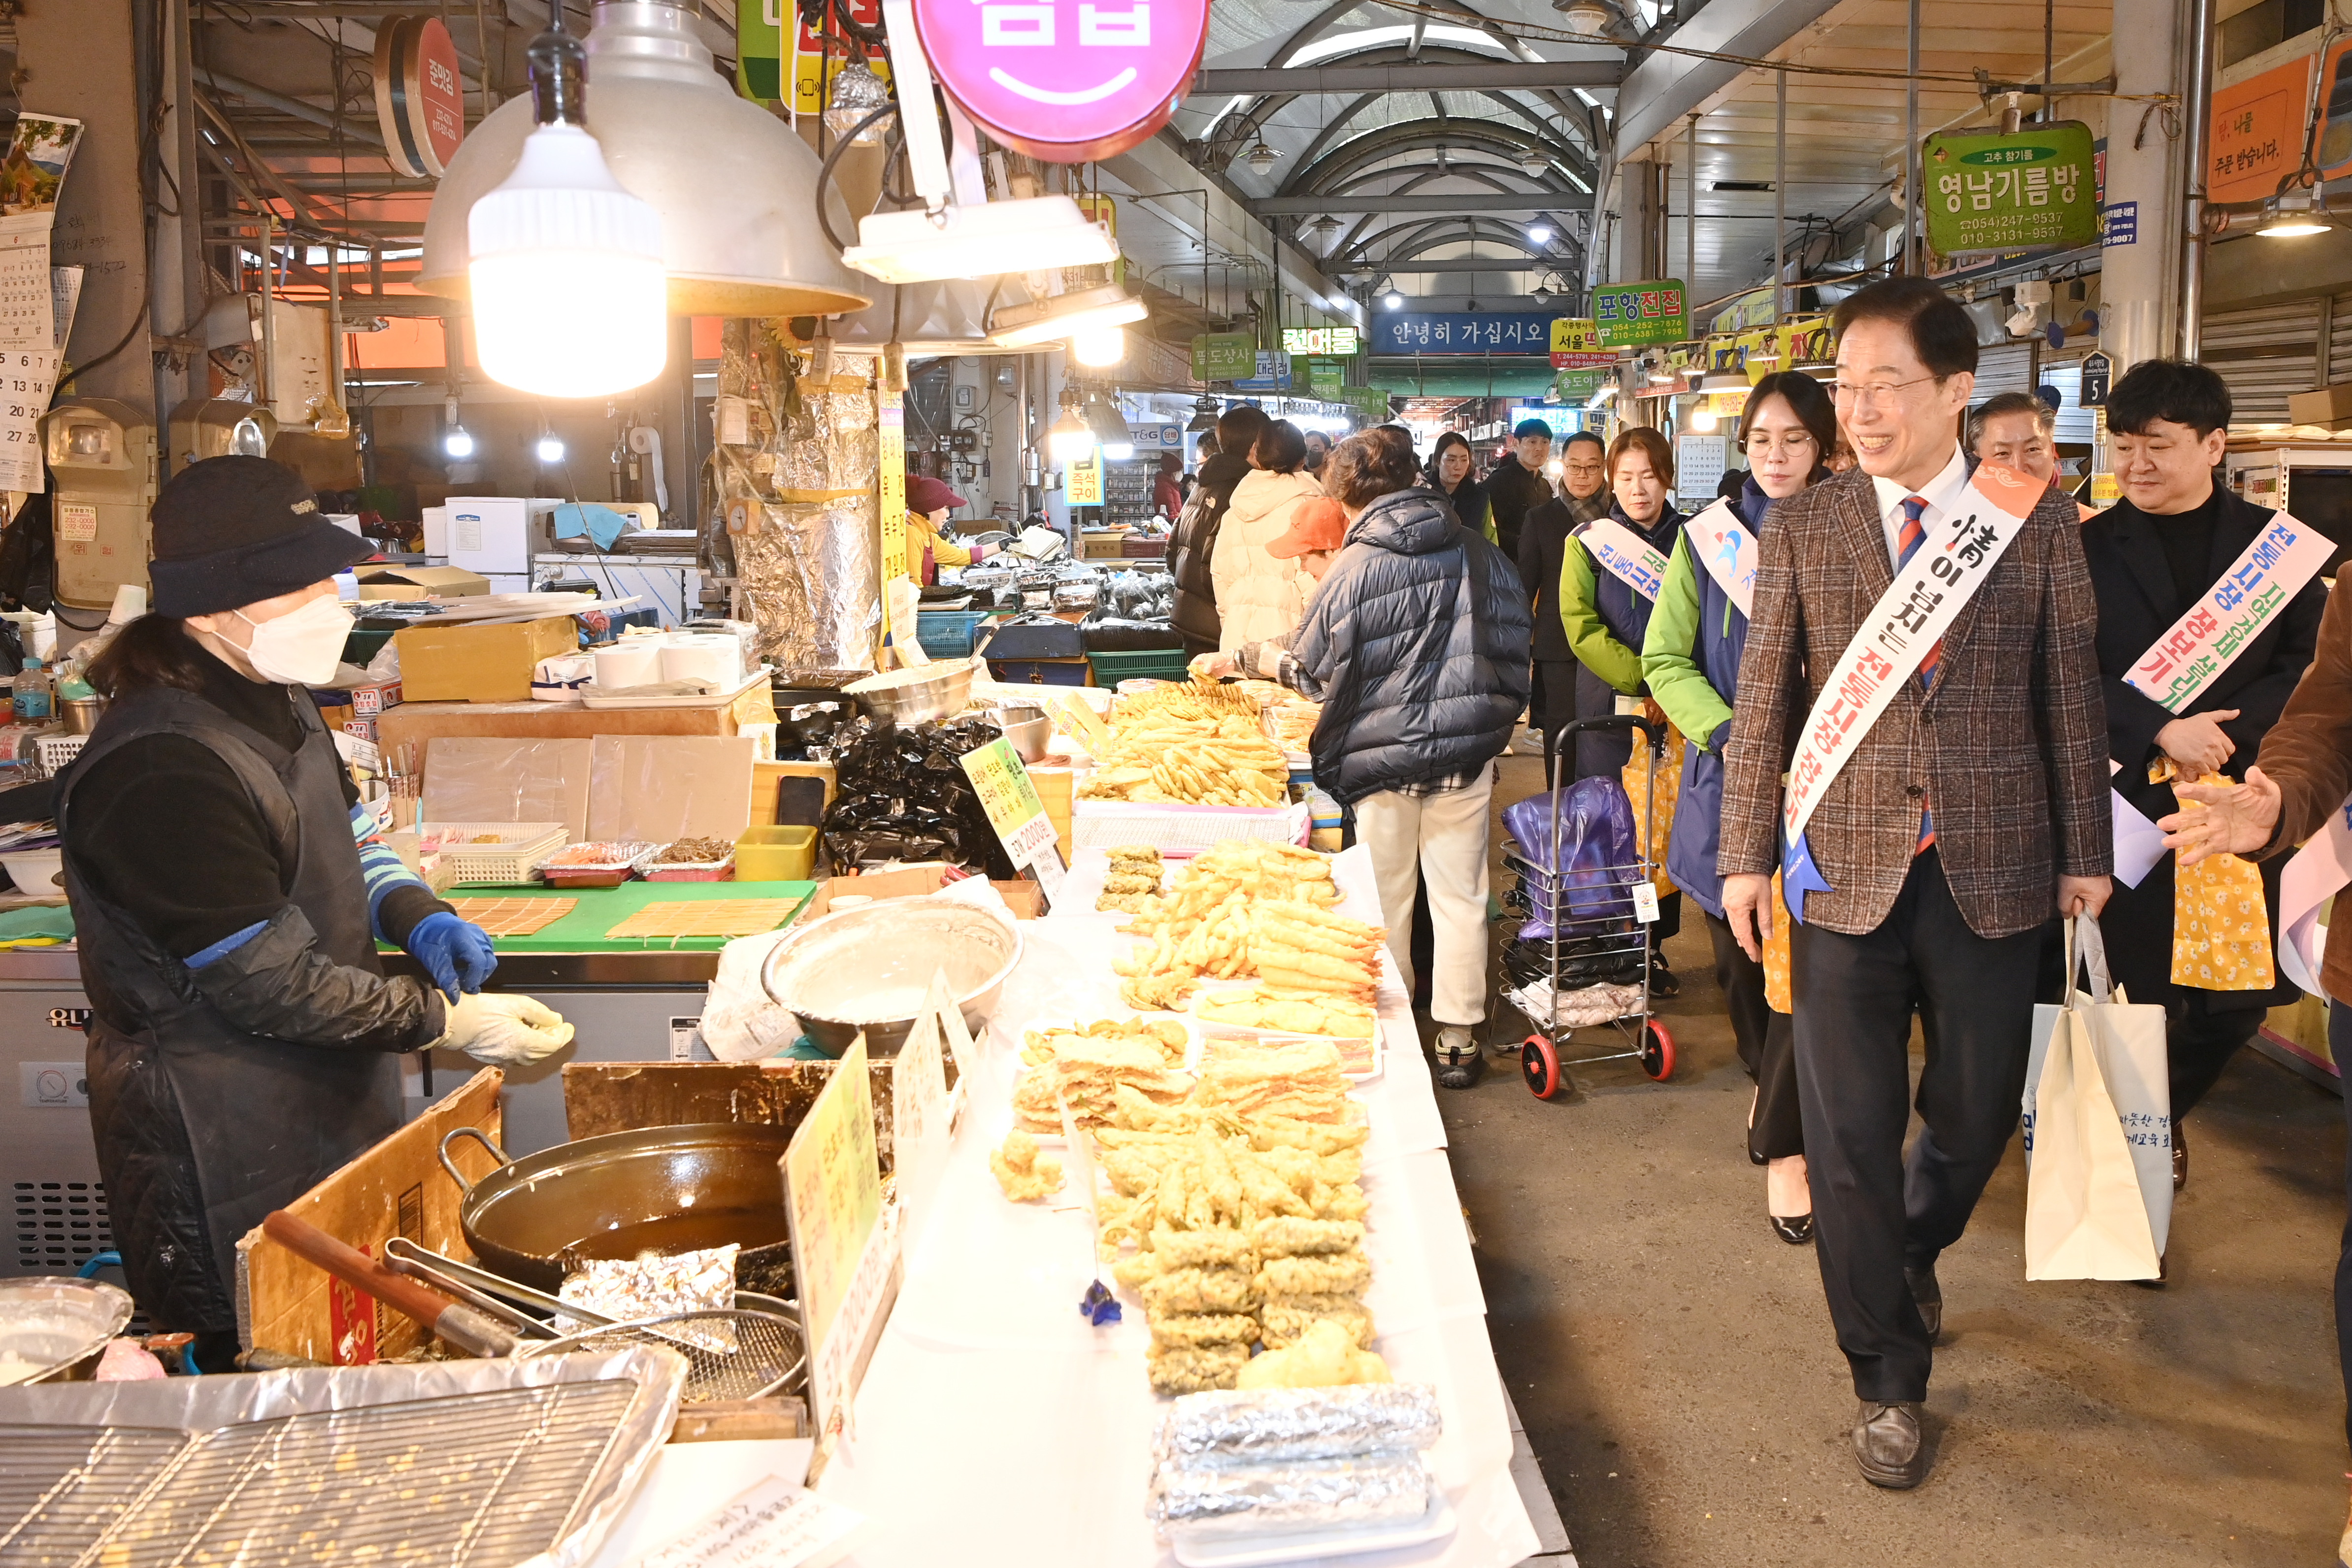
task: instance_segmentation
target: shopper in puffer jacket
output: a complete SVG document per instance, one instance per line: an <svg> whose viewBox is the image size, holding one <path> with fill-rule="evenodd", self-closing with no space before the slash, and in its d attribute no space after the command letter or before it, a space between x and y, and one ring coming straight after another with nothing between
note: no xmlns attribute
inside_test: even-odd
<svg viewBox="0 0 2352 1568"><path fill-rule="evenodd" d="M1233 652L1245 644L1281 637L1297 626L1311 584L1293 559L1276 559L1266 547L1289 531L1300 503L1323 494L1318 482L1303 469L1307 450L1303 434L1288 420L1276 420L1265 426L1248 455L1253 470L1238 483L1226 508L1212 554L1212 578L1220 623L1219 651Z"/></svg>
<svg viewBox="0 0 2352 1568"><path fill-rule="evenodd" d="M1409 439L1401 433L1377 429L1349 438L1326 460L1322 483L1350 518L1345 546L1320 583L1281 667L1284 681L1324 704L1309 746L1316 782L1355 812L1357 837L1370 849L1392 955L1410 986L1410 940L1418 875L1428 888L1434 940L1431 992L1441 1084L1466 1089L1483 1068L1473 1028L1484 1019L1486 987L1487 825L1495 767L1528 696L1531 620L1528 596L1514 564L1500 550L1461 524L1438 493L1420 488Z"/></svg>
<svg viewBox="0 0 2352 1568"><path fill-rule="evenodd" d="M1216 431L1217 453L1201 465L1197 485L1170 535L1166 559L1176 587L1171 620L1182 637L1188 656L1216 650L1220 643L1220 622L1211 565L1225 510L1236 488L1252 471L1246 457L1267 421L1264 412L1252 405L1235 405L1220 416Z"/></svg>

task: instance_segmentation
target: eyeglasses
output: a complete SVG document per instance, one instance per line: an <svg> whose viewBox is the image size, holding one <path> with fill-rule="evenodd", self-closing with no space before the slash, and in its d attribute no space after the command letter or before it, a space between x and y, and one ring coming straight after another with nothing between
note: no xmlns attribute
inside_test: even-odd
<svg viewBox="0 0 2352 1568"><path fill-rule="evenodd" d="M1835 405L1865 407L1885 407L1895 403L1897 394L1912 386L1937 380L1932 374L1899 383L1875 382L1857 384L1842 382L1832 382L1828 389Z"/></svg>
<svg viewBox="0 0 2352 1568"><path fill-rule="evenodd" d="M1769 432L1752 432L1745 443L1745 449L1751 454L1767 454L1780 450L1794 455L1816 448L1817 443L1810 432L1795 431L1777 437Z"/></svg>

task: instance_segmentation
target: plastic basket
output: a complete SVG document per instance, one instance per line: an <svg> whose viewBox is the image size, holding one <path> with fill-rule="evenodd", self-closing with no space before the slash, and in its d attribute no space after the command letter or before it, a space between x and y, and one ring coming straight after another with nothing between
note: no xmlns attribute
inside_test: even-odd
<svg viewBox="0 0 2352 1568"><path fill-rule="evenodd" d="M526 885L534 882L533 868L564 844L569 835L564 825L556 823L430 823L424 827L441 839L440 860L453 885ZM470 842L484 836L495 836L495 842Z"/></svg>
<svg viewBox="0 0 2352 1568"><path fill-rule="evenodd" d="M1087 656L1093 670L1094 683L1098 686L1117 686L1122 679L1145 679L1181 680L1187 678L1188 657L1181 648L1094 652Z"/></svg>
<svg viewBox="0 0 2352 1568"><path fill-rule="evenodd" d="M990 613L980 611L919 611L917 621L918 640L924 652L936 658L968 658L973 651L980 627Z"/></svg>
<svg viewBox="0 0 2352 1568"><path fill-rule="evenodd" d="M52 776L73 761L90 738L85 733L40 736L36 742L36 757L40 769Z"/></svg>
<svg viewBox="0 0 2352 1568"><path fill-rule="evenodd" d="M736 879L745 881L796 881L808 879L813 869L817 831L813 826L754 826L735 842Z"/></svg>
<svg viewBox="0 0 2352 1568"><path fill-rule="evenodd" d="M1150 846L1168 855L1191 856L1230 839L1254 839L1306 846L1312 826L1311 809L1301 803L1270 807L1245 807L1108 801L1078 799L1072 806L1072 841L1074 849L1104 848L1123 845Z"/></svg>

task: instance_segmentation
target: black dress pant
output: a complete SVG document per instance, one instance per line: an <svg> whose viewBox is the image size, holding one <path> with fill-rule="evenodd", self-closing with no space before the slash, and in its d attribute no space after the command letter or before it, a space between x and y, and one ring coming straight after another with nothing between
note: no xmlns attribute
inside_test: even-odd
<svg viewBox="0 0 2352 1568"><path fill-rule="evenodd" d="M1892 911L1876 930L1857 937L1798 924L1792 944L1795 1053L1819 1261L1828 1303L1860 1399L1890 1402L1925 1398L1932 1345L1904 1278L1904 1268L1925 1268L1959 1236L2019 1121L2041 945L2039 929L1995 940L1976 935L1959 914L1933 847L1915 858ZM1908 1039L1915 1011L1922 1022L1927 1055L1916 1104L1924 1124L1906 1161L1903 1145L1910 1110Z"/></svg>
<svg viewBox="0 0 2352 1568"><path fill-rule="evenodd" d="M2237 1050L2252 1039L2266 1016L2267 1007L2233 1005L2249 996L2266 998L2270 993L2221 993L2182 988L2168 1021L2167 1040L2171 1116L2176 1124L2211 1089Z"/></svg>
<svg viewBox="0 0 2352 1568"><path fill-rule="evenodd" d="M1723 992L1742 1066L1759 1089L1747 1140L1752 1163L1759 1163L1804 1153L1794 1053L1793 1021L1790 1015L1772 1010L1768 1002L1764 965L1745 954L1726 920L1708 913L1706 919L1714 955L1716 980Z"/></svg>
<svg viewBox="0 0 2352 1568"><path fill-rule="evenodd" d="M2340 1362L2347 1392L2347 1441L2352 1441L2352 1152L2347 1155L2347 1218L2339 1250L2339 1258L2334 1287L2334 1303ZM2332 1057L2339 1064L2352 1064L2352 1009L2331 1000L2328 1009L2328 1042ZM2348 1130L2352 1130L2352 1093L2342 1098Z"/></svg>

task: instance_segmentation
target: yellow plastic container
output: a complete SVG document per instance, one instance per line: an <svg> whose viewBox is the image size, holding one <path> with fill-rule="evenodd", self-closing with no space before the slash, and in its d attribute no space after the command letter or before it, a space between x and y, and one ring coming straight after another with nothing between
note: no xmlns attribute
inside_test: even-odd
<svg viewBox="0 0 2352 1568"><path fill-rule="evenodd" d="M736 841L734 879L739 881L794 881L810 879L814 861L817 828L808 826L763 826L751 827Z"/></svg>

